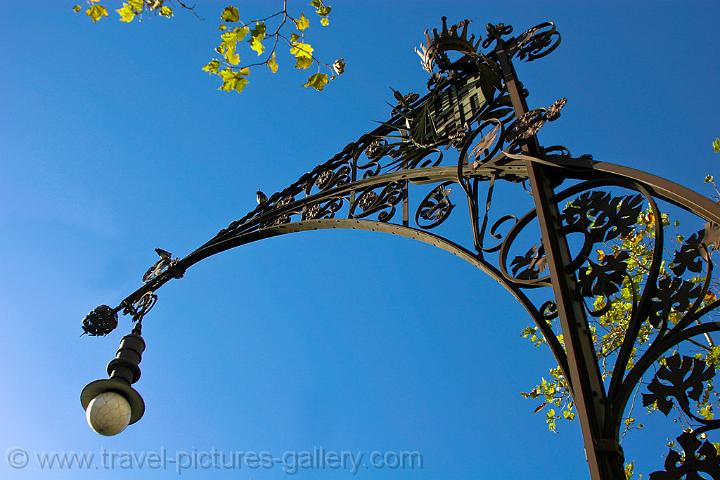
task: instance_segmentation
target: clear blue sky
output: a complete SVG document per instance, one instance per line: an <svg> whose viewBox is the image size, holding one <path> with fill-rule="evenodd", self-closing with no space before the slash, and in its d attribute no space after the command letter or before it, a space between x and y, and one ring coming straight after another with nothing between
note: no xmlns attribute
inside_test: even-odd
<svg viewBox="0 0 720 480"><path fill-rule="evenodd" d="M548 434L542 417L531 413L536 404L520 397L553 364L549 353L528 346L519 333L529 321L521 307L495 283L448 253L409 240L359 232L315 232L262 241L208 260L159 292L160 302L144 322L147 349L137 387L149 405L144 418L117 437L103 438L88 430L78 398L81 388L99 377L131 324L123 317L120 328L107 338L79 337L81 318L99 303L115 305L138 285L158 246L183 256L254 206L257 187L269 193L282 188L386 117L392 87L422 92L426 78L412 50L444 14L454 21L468 17L479 34L487 22L506 22L521 31L549 18L556 21L564 42L551 57L518 68L534 106L545 106L563 95L569 100L560 120L542 129L543 142L566 144L575 153L645 169L704 192L703 175L720 172L709 142L719 134L718 2L670 2L476 2L335 1L331 28L309 30L320 56L347 59L347 74L321 94L299 87L304 78L288 70L289 58L280 56L282 76L256 72L243 95L223 94L200 68L212 55L219 2L197 2L203 22L181 11L174 20L153 19L129 26L106 20L97 26L71 12L72 1L7 2L0 17L3 72L0 76L0 319L1 378L0 476L4 478L177 478L175 470L40 471L32 457L40 452L159 451L268 451L278 455L288 450L418 450L424 458L423 470L360 470L358 478L454 479L465 478L585 478L587 474L578 424L562 424L559 435ZM648 469L661 466L664 439L641 437L626 444L627 457ZM283 478L282 468L188 471L181 478ZM4 455L15 446L29 451L32 463L24 470L11 470ZM350 471L312 470L299 473L298 478L351 479ZM266 13L276 1L240 3L244 18Z"/></svg>

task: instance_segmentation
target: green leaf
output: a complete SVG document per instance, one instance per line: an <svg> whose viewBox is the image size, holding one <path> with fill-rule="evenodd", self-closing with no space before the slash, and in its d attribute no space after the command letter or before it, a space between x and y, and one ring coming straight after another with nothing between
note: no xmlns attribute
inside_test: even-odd
<svg viewBox="0 0 720 480"><path fill-rule="evenodd" d="M328 82L328 75L323 73L317 73L310 76L308 80L304 85L305 88L310 87L314 88L318 91L322 91Z"/></svg>
<svg viewBox="0 0 720 480"><path fill-rule="evenodd" d="M228 6L221 12L221 19L227 22L235 22L239 21L239 12L237 8L233 6Z"/></svg>
<svg viewBox="0 0 720 480"><path fill-rule="evenodd" d="M304 13L301 13L301 16L297 19L294 20L297 29L300 31L307 30L305 29L309 28L310 24L309 20L305 17Z"/></svg>
<svg viewBox="0 0 720 480"><path fill-rule="evenodd" d="M714 152L720 153L720 138L715 138L712 144Z"/></svg>
<svg viewBox="0 0 720 480"><path fill-rule="evenodd" d="M217 59L213 59L205 65L202 69L204 71L213 74L218 74L220 63Z"/></svg>
<svg viewBox="0 0 720 480"><path fill-rule="evenodd" d="M90 6L85 12L87 16L91 18L93 22L97 22L103 17L109 16L107 10L105 6L95 4Z"/></svg>
<svg viewBox="0 0 720 480"><path fill-rule="evenodd" d="M273 74L277 73L279 66L276 59L276 55L274 51L269 60L268 59L267 65L269 69Z"/></svg>

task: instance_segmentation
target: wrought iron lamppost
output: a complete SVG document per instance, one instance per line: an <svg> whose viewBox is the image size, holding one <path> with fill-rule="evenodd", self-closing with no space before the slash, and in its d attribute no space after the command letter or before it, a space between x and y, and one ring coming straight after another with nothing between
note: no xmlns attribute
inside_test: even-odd
<svg viewBox="0 0 720 480"><path fill-rule="evenodd" d="M116 434L142 416L145 404L131 385L140 378L139 364L145 345L140 332L142 320L158 299L155 292L168 281L182 277L189 267L215 254L269 237L308 230L343 228L391 233L429 243L463 258L501 284L525 307L553 353L569 385L581 427L592 480L624 478L624 454L620 442L620 426L632 394L646 382L643 405L654 405L667 415L672 407L680 409L695 426L677 437L684 454L671 450L663 470L652 473L651 480L674 479L704 473L720 479L720 459L706 435L720 426L720 421L700 418L690 406L716 371L706 361L672 352L682 344L701 345L694 337L708 338L720 325L707 316L720 302L709 294L713 271L712 254L719 245L720 208L709 199L669 181L631 168L593 160L589 155L574 156L563 146L542 147L536 135L544 124L558 118L566 101L563 97L546 108L527 108L528 92L517 78L513 58L530 62L550 54L561 42L553 22L542 23L514 37L510 25L488 25L484 40L468 34L468 20L450 27L444 17L441 31L426 32L426 41L418 51L424 68L430 75L427 95L395 93L396 104L388 121L360 138L286 188L270 196L258 193L258 206L181 260L158 248L159 260L143 275L144 284L114 308L103 305L92 311L82 323L86 334L103 336L117 327L119 312L130 315L135 325L108 366L109 379L92 382L82 391L81 402L92 427L101 434ZM601 318L618 298L623 287L631 292L631 312L613 355L614 368L602 375L589 318ZM595 246L633 237L643 215L651 235L650 258L638 282L632 281L630 253L617 248L602 258L590 258ZM665 265L663 261L665 227L660 205L690 213L701 220L701 229L684 240ZM534 207L524 215L492 214L493 193L499 183L529 186ZM440 233L440 227L456 208L449 185L458 185L456 196L467 202L470 222L467 238L455 241ZM530 247L525 240L532 224L537 225ZM653 377L652 366L661 358L667 359Z"/></svg>

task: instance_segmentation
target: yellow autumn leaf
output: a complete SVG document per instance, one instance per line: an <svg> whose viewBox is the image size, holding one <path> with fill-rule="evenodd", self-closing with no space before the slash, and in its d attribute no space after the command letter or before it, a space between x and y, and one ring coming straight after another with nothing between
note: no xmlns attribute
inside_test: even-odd
<svg viewBox="0 0 720 480"><path fill-rule="evenodd" d="M304 57L311 59L314 49L310 44L298 42L292 42L290 50L290 54L297 58Z"/></svg>
<svg viewBox="0 0 720 480"><path fill-rule="evenodd" d="M212 74L217 74L219 70L220 63L217 59L213 59L205 65L202 69L202 70Z"/></svg>
<svg viewBox="0 0 720 480"><path fill-rule="evenodd" d="M328 75L323 73L317 73L310 76L308 80L304 85L305 88L310 87L314 88L318 91L322 91L328 82Z"/></svg>
<svg viewBox="0 0 720 480"><path fill-rule="evenodd" d="M132 22L136 15L132 8L128 3L124 3L122 7L116 10L120 17L120 21L123 22L128 23Z"/></svg>
<svg viewBox="0 0 720 480"><path fill-rule="evenodd" d="M228 6L221 12L221 19L227 22L235 22L239 21L239 12L237 8L233 6Z"/></svg>
<svg viewBox="0 0 720 480"><path fill-rule="evenodd" d="M233 34L234 32L237 41L242 41L250 31L251 30L247 27L237 27L233 29Z"/></svg>
<svg viewBox="0 0 720 480"><path fill-rule="evenodd" d="M253 36L250 40L250 48L256 52L259 57L264 51L265 47L264 46L261 42L261 38L256 36Z"/></svg>
<svg viewBox="0 0 720 480"><path fill-rule="evenodd" d="M245 68L238 71L234 71L231 69L225 69L219 72L219 74L223 81L223 83L219 89L223 91L231 91L236 90L239 94L243 90L248 83L248 79L244 77L249 73L249 69Z"/></svg>
<svg viewBox="0 0 720 480"><path fill-rule="evenodd" d="M234 51L234 48L232 52L229 51L225 54L225 58L228 63L233 65L237 65L240 61L240 57L238 53Z"/></svg>
<svg viewBox="0 0 720 480"><path fill-rule="evenodd" d="M268 59L267 65L269 69L273 74L277 73L279 66L276 59L276 55L274 51L269 60Z"/></svg>
<svg viewBox="0 0 720 480"><path fill-rule="evenodd" d="M294 20L297 30L302 31L308 28L309 28L310 24L309 20L305 17L304 13L301 13L301 16L297 19Z"/></svg>
<svg viewBox="0 0 720 480"><path fill-rule="evenodd" d="M76 4L72 8L72 10L76 13L80 12L82 7L81 6Z"/></svg>
<svg viewBox="0 0 720 480"><path fill-rule="evenodd" d="M320 24L325 27L329 25L329 19L326 17L322 17L320 20Z"/></svg>
<svg viewBox="0 0 720 480"><path fill-rule="evenodd" d="M265 48L261 41L265 38L266 30L266 26L264 22L257 22L254 28L250 32L252 37L249 42L250 42L250 48L256 52L259 57L263 53Z"/></svg>
<svg viewBox="0 0 720 480"><path fill-rule="evenodd" d="M160 15L165 17L168 18L173 17L174 13L171 7L166 6L162 6L160 10Z"/></svg>
<svg viewBox="0 0 720 480"><path fill-rule="evenodd" d="M86 15L91 18L93 22L97 22L103 17L108 15L107 8L101 5L93 4L85 11Z"/></svg>
<svg viewBox="0 0 720 480"><path fill-rule="evenodd" d="M295 69L307 69L312 65L313 61L312 55L313 51L313 48L310 44L298 42L293 42L291 45L290 52L296 59Z"/></svg>
<svg viewBox="0 0 720 480"><path fill-rule="evenodd" d="M249 27L236 27L231 31L221 34L221 38L223 42L229 45L243 40L250 31Z"/></svg>
<svg viewBox="0 0 720 480"><path fill-rule="evenodd" d="M312 58L304 57L296 57L296 61L295 66L296 69L305 69L309 68L312 64L313 62Z"/></svg>

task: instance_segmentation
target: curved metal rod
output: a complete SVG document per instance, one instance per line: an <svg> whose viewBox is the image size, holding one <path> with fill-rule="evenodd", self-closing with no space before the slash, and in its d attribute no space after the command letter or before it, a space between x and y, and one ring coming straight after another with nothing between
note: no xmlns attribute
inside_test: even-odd
<svg viewBox="0 0 720 480"><path fill-rule="evenodd" d="M606 162L594 161L583 164L581 159L553 159L553 162L542 162L547 165L551 165L567 171L568 169L574 172L578 179L596 179L599 172L632 181L643 185L651 195L667 201L676 206L693 213L711 222L720 224L720 207L710 199L684 186L653 174L628 167Z"/></svg>
<svg viewBox="0 0 720 480"><path fill-rule="evenodd" d="M156 280L145 285L126 298L117 309L150 291L154 290L190 267L209 257L243 245L276 236L292 233L325 229L348 229L383 232L401 236L430 244L448 252L466 261L485 273L505 288L524 306L539 328L564 372L568 371L567 358L562 346L541 313L524 293L518 289L512 287L495 267L465 248L456 243L429 232L404 226L369 220L347 219L317 219L277 225L246 233L202 247L177 262L174 267L160 275Z"/></svg>

